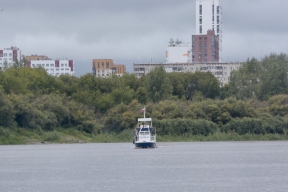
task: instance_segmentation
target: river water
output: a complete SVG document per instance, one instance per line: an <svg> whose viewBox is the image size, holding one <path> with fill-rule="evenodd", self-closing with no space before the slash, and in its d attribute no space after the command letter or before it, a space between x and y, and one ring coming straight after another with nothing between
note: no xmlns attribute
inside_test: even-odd
<svg viewBox="0 0 288 192"><path fill-rule="evenodd" d="M0 146L0 192L6 192L72 192L76 191L85 192L95 191L104 192L108 191L127 192L189 192L250 192L283 192L288 192L288 142L281 141L277 142L218 142L172 143L158 143L158 147L154 149L135 149L132 143L112 144L54 144L7 146Z"/></svg>

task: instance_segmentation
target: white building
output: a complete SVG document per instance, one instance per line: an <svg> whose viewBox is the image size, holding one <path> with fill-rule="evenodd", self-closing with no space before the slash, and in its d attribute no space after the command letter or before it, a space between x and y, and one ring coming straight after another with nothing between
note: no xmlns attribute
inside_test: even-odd
<svg viewBox="0 0 288 192"><path fill-rule="evenodd" d="M49 74L53 76L68 75L74 75L75 71L74 65L74 61L72 60L65 60L67 59L61 60L54 60L48 59L46 60L34 60L28 61L28 62L27 66L33 68L41 67L45 69L47 72Z"/></svg>
<svg viewBox="0 0 288 192"><path fill-rule="evenodd" d="M177 40L174 42L171 38L167 48L166 55L166 63L191 63L192 61L191 43L182 43L181 41Z"/></svg>
<svg viewBox="0 0 288 192"><path fill-rule="evenodd" d="M134 64L134 74L139 78L144 75L146 75L157 67L162 65L165 68L166 72L194 72L198 71L203 72L211 72L219 81L221 85L227 84L230 76L230 73L234 70L238 70L241 65L242 67L242 63L176 63L167 63L165 64Z"/></svg>
<svg viewBox="0 0 288 192"><path fill-rule="evenodd" d="M5 48L2 50L0 50L0 68L2 69L3 67L7 67L7 68L12 66L16 61L20 61L21 59L21 52L19 48L15 47L10 47L12 48Z"/></svg>
<svg viewBox="0 0 288 192"><path fill-rule="evenodd" d="M201 35L201 34L205 35L208 30L214 30L216 35L219 37L219 62L223 61L222 60L222 8L220 4L220 0L196 0L196 35Z"/></svg>

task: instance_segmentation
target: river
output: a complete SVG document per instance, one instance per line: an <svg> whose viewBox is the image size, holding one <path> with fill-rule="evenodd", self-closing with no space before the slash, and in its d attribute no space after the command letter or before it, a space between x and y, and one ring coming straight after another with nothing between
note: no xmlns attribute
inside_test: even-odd
<svg viewBox="0 0 288 192"><path fill-rule="evenodd" d="M127 192L192 192L259 192L284 192L288 192L288 142L283 141L267 142L202 142L180 143L157 143L158 147L154 149L135 149L133 143L107 144L54 144L32 145L0 146L0 192L77 192L86 192L95 191L104 192L108 191Z"/></svg>

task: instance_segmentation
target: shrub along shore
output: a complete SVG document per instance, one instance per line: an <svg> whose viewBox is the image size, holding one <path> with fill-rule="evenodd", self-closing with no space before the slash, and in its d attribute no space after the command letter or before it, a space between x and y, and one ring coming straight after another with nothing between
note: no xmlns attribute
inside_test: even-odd
<svg viewBox="0 0 288 192"><path fill-rule="evenodd" d="M84 143L127 143L131 142L132 146L132 141L134 130L126 130L119 133L104 133L95 135L73 129L65 129L61 128L51 131L44 131L38 132L21 129L8 130L5 128L0 128L0 145L19 145L28 144L32 145L39 144L61 144ZM163 135L157 135L157 142L207 142L230 141L273 141L288 140L288 135L278 134L267 134L263 135L251 134L240 135L236 133L224 133L217 131L216 133L207 135L208 136L200 135L185 136Z"/></svg>
<svg viewBox="0 0 288 192"><path fill-rule="evenodd" d="M63 75L59 77L49 76L43 68L27 68L24 60L15 63L11 68L0 71L0 144L70 143L104 142L132 142L134 131L138 118L143 116L141 109L146 108L146 117L153 118L153 126L157 128L157 142L163 142L176 141L180 142L191 141L223 141L268 140L287 140L288 126L288 59L286 54L272 54L259 61L254 58L248 60L238 69L231 73L229 83L222 88L217 80L211 72L179 73L167 73L161 65L143 77L137 78L132 74L125 74L121 77L113 76L109 78L99 78L89 74L78 77Z"/></svg>

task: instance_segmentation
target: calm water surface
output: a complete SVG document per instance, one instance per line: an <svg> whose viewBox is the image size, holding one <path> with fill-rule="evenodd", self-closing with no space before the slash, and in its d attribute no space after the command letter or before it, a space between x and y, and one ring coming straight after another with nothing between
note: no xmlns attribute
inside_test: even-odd
<svg viewBox="0 0 288 192"><path fill-rule="evenodd" d="M157 192L161 191L166 192L187 191L200 192L259 192L275 192L288 192L288 142L280 142L224 142L190 143L158 143L158 148L152 149L134 149L133 143L115 144L79 144L4 146L0 146L0 192L18 192L22 191L29 192L71 192L78 191L85 192L95 191L104 192L108 191L127 192Z"/></svg>

